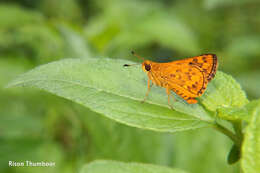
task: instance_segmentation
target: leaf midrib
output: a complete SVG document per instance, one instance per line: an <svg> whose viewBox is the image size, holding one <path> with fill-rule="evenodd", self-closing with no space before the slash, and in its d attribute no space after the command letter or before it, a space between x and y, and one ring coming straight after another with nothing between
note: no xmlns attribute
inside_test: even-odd
<svg viewBox="0 0 260 173"><path fill-rule="evenodd" d="M8 84L7 87L18 86L22 86L23 83L28 83L36 81L56 81L61 82L68 83L80 86L80 87L94 89L99 91L100 92L104 92L109 94L116 95L121 96L119 97L129 98L135 101L141 101L132 97L126 96L124 95L116 94L112 92L107 91L96 87L96 88L80 83L67 80L57 79L34 79L32 80L25 80L22 82L17 82L14 84ZM180 113L188 115L191 117L195 118L193 119L189 119L194 121L199 120L209 123L211 122L204 119L199 118L195 116L192 116L192 115L180 112ZM159 106L167 108L169 106L167 105L157 104L153 102L147 101L146 102L152 105ZM187 119L171 119L174 120L189 120ZM158 118L162 118L160 117L155 117L151 116L149 117ZM176 112L178 112L177 110ZM165 119L167 119L166 117Z"/></svg>

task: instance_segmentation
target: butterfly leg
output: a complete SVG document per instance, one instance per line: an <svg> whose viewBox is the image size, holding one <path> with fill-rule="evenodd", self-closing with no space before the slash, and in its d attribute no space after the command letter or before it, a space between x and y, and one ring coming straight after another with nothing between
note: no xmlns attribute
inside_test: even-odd
<svg viewBox="0 0 260 173"><path fill-rule="evenodd" d="M171 95L171 92L169 88L167 87L166 86L166 91L168 98L168 104L171 109L173 109L173 107L170 102L170 96L172 96L174 100L174 97Z"/></svg>
<svg viewBox="0 0 260 173"><path fill-rule="evenodd" d="M150 79L148 77L148 88L143 101L141 102L144 103L147 98L150 91L151 86L152 88L153 82L150 87Z"/></svg>

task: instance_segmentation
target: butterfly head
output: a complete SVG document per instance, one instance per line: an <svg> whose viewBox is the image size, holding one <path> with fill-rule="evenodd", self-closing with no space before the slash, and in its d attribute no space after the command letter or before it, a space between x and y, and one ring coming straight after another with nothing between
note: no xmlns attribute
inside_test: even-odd
<svg viewBox="0 0 260 173"><path fill-rule="evenodd" d="M151 70L151 61L147 60L146 60L142 57L138 55L133 51L131 51L132 54L138 58L142 60L143 60L142 67L143 71L148 72Z"/></svg>
<svg viewBox="0 0 260 173"><path fill-rule="evenodd" d="M142 63L142 67L143 71L148 72L151 70L152 66L151 65L151 61L147 60L146 60Z"/></svg>

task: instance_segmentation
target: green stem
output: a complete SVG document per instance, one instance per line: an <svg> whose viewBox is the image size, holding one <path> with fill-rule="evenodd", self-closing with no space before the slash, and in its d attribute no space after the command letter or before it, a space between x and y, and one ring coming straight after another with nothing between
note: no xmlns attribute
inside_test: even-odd
<svg viewBox="0 0 260 173"><path fill-rule="evenodd" d="M242 124L242 121L241 120L233 123L231 124L233 124L233 128L234 128L236 134L240 140L241 141L243 141Z"/></svg>
<svg viewBox="0 0 260 173"><path fill-rule="evenodd" d="M241 144L240 138L237 136L232 132L228 129L217 123L216 122L213 126L213 128L229 137L234 143L238 147L240 148Z"/></svg>

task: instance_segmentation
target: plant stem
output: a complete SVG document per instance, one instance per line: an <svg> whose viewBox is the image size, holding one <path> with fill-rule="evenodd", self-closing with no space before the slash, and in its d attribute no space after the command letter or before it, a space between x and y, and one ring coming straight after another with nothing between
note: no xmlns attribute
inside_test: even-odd
<svg viewBox="0 0 260 173"><path fill-rule="evenodd" d="M229 137L229 138L234 142L235 146L236 144L239 149L241 145L241 142L238 136L237 136L232 132L228 129L217 123L216 122L213 126L213 128Z"/></svg>
<svg viewBox="0 0 260 173"><path fill-rule="evenodd" d="M241 121L237 121L231 124L233 124L234 131L235 129L236 134L240 140L241 141L243 141L242 124L242 121L240 120Z"/></svg>

